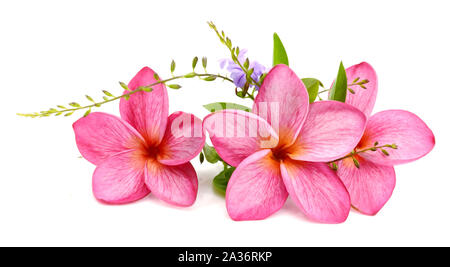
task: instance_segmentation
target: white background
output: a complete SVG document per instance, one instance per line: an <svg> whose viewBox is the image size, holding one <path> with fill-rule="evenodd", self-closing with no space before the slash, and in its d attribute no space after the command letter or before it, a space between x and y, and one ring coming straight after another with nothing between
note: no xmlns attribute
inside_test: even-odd
<svg viewBox="0 0 450 267"><path fill-rule="evenodd" d="M450 181L448 160L449 142L449 56L450 39L448 28L450 24L448 1L265 1L1 1L0 6L0 79L2 102L1 106L0 245L77 245L220 246L435 245L450 245ZM148 65L167 78L171 58L176 59L179 73L189 72L192 56L209 56L210 71L219 71L217 60L228 55L206 23L212 20L229 34L233 41L242 48L248 48L250 57L266 65L271 66L273 32L278 32L287 49L292 67L300 77L316 77L328 85L335 77L340 59L347 67L365 60L373 65L379 76L379 93L375 111L390 109L406 109L419 115L435 133L437 146L428 156L416 162L396 167L397 186L391 199L378 215L371 217L352 211L347 221L339 225L324 225L308 221L289 199L280 212L263 221L249 222L234 222L227 215L223 198L212 190L211 180L221 167L208 164L199 165L197 159L193 160L199 176L199 191L196 203L191 208L178 208L167 205L152 195L136 203L122 206L107 206L96 201L91 192L91 177L95 167L79 157L71 125L82 113L67 117L32 119L18 117L14 113L38 111L73 101L83 102L85 93L100 98L102 88L117 93L121 92L118 81L128 82L141 67ZM251 105L250 101L242 101L233 95L234 88L227 83L218 82L210 83L196 81L182 81L182 90L169 92L170 111L183 110L203 117L208 113L200 105L217 101L230 101ZM118 114L117 102L103 106L102 110Z"/></svg>

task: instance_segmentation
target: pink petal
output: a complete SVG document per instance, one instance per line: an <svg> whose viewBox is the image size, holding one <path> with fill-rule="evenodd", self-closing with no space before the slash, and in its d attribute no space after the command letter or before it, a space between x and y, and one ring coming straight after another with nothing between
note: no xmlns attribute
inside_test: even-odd
<svg viewBox="0 0 450 267"><path fill-rule="evenodd" d="M73 125L77 145L79 150L83 157L92 163L98 165L104 160L110 156L118 153L139 147L144 141L141 135L125 121L115 116L100 112L95 112L76 121Z"/></svg>
<svg viewBox="0 0 450 267"><path fill-rule="evenodd" d="M396 144L399 149L385 148L389 156L384 155L380 149L376 151L370 151L359 154L365 158L376 163L386 165L395 165L410 162L418 159L424 156L432 150L435 144L435 138L432 132L424 122L416 115L410 112L401 110L386 110L378 113L370 117L363 138L358 146L358 150L373 146L376 141L380 146L388 144Z"/></svg>
<svg viewBox="0 0 450 267"><path fill-rule="evenodd" d="M208 115L204 120L203 127L209 132L210 138L220 157L229 164L236 167L246 158L255 152L265 148L270 148L275 147L278 143L278 136L269 124L263 119L252 113L239 110L222 110Z"/></svg>
<svg viewBox="0 0 450 267"><path fill-rule="evenodd" d="M369 215L375 215L385 204L391 196L396 183L395 172L393 166L385 166L376 164L357 156L356 157L360 165L359 169L356 167L351 158L344 159L338 163L338 167L337 174L345 185L350 195L352 205L362 213Z"/></svg>
<svg viewBox="0 0 450 267"><path fill-rule="evenodd" d="M346 70L347 78L349 84L351 84L356 78L360 78L358 82L365 80L366 78L369 82L363 85L367 88L365 90L358 85L348 86L356 93L354 94L348 92L347 97L345 102L357 108L363 112L368 118L371 114L375 103L378 89L378 85L377 76L375 71L370 64L363 62L362 63L352 66Z"/></svg>
<svg viewBox="0 0 450 267"><path fill-rule="evenodd" d="M308 116L296 141L288 151L289 155L292 159L316 162L325 162L333 160L346 155L354 149L358 143L363 133L366 122L366 117L361 111L347 104L335 101L319 101L311 104Z"/></svg>
<svg viewBox="0 0 450 267"><path fill-rule="evenodd" d="M288 66L280 64L272 68L265 78L263 83L255 100L253 108L253 112L267 120L279 135L281 141L287 145L293 144L304 122L308 112L309 102L309 98L307 90L303 83Z"/></svg>
<svg viewBox="0 0 450 267"><path fill-rule="evenodd" d="M232 175L228 184L226 195L226 203L229 216L234 220L257 220L264 219L279 210L284 204L288 195L282 180L279 168L279 162L272 159L270 150L266 149L256 152L244 160L237 168Z"/></svg>
<svg viewBox="0 0 450 267"><path fill-rule="evenodd" d="M202 128L202 121L194 115L182 112L175 112L169 116L166 132L162 141L158 148L160 150L157 158L160 163L167 165L179 165L189 161L199 154L203 147L206 138Z"/></svg>
<svg viewBox="0 0 450 267"><path fill-rule="evenodd" d="M130 96L129 100L122 98L120 100L120 109L121 117L132 125L144 137L148 144L154 145L158 145L161 141L164 135L166 129L168 113L168 97L166 88L163 84L152 86L153 90L152 92L139 92ZM146 86L156 82L154 75L154 71L147 67L143 67L130 82L128 85L129 90L134 90L141 86Z"/></svg>
<svg viewBox="0 0 450 267"><path fill-rule="evenodd" d="M132 202L142 198L149 194L150 192L145 185L144 180L144 166L138 159L137 161L133 151L124 152L111 156L100 164L96 169L93 175L93 191L94 195L98 200L113 204L122 204Z"/></svg>
<svg viewBox="0 0 450 267"><path fill-rule="evenodd" d="M301 162L288 159L281 163L281 172L285 186L290 195L296 204L303 212L308 217L319 222L328 223L340 223L345 221L348 216L351 205L349 195L343 184L334 172L324 163Z"/></svg>
<svg viewBox="0 0 450 267"><path fill-rule="evenodd" d="M148 188L160 199L171 204L178 206L190 206L195 202L197 194L198 186L197 175L193 167L190 162L175 166L170 166L164 165L156 161L149 160L147 163L146 168L145 182Z"/></svg>

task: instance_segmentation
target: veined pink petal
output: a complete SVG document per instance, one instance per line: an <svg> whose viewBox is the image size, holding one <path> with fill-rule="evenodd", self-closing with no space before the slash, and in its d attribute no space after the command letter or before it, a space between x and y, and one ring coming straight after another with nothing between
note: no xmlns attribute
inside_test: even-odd
<svg viewBox="0 0 450 267"><path fill-rule="evenodd" d="M281 141L289 145L294 142L304 122L308 112L309 102L309 98L307 90L303 83L288 66L281 64L272 68L265 78L257 96L254 101L253 112L267 121L278 134Z"/></svg>
<svg viewBox="0 0 450 267"><path fill-rule="evenodd" d="M109 157L99 165L97 167L93 175L93 191L94 195L98 200L113 204L122 204L132 202L142 198L149 194L150 192L145 185L144 180L144 166L141 161L137 160L135 154L134 156L135 151L124 152L119 153Z"/></svg>
<svg viewBox="0 0 450 267"><path fill-rule="evenodd" d="M175 166L164 165L154 160L149 160L146 165L145 182L148 188L160 199L168 203L178 206L190 206L195 202L198 188L198 184L197 175L193 167L190 162Z"/></svg>
<svg viewBox="0 0 450 267"><path fill-rule="evenodd" d="M311 104L307 118L296 141L288 151L288 155L293 159L297 160L317 162L325 162L333 160L346 155L353 150L358 143L363 133L366 122L366 117L361 111L347 104L335 101L319 101Z"/></svg>
<svg viewBox="0 0 450 267"><path fill-rule="evenodd" d="M263 119L255 114L239 110L233 110L229 109L216 112L209 115L204 119L203 126L209 133L212 142L220 157L229 164L236 167L246 158L255 152L262 149L275 147L278 143L278 136L269 124Z"/></svg>
<svg viewBox="0 0 450 267"><path fill-rule="evenodd" d="M128 101L122 97L120 100L120 109L121 117L133 126L145 139L149 145L158 145L161 141L164 135L166 129L168 113L168 98L167 91L163 83L153 86L153 92L139 92L131 95ZM146 86L156 82L154 76L155 72L151 69L147 67L143 67L130 82L127 87L131 90L135 90L142 86Z"/></svg>
<svg viewBox="0 0 450 267"><path fill-rule="evenodd" d="M348 86L356 93L354 94L348 92L347 97L345 102L359 109L369 118L372 112L376 99L378 89L378 85L377 76L375 71L369 63L363 62L362 63L352 66L346 69L347 79L350 85L356 78L360 78L356 83L360 82L364 80L368 80L368 83L362 85L366 87L364 90L360 85L356 85Z"/></svg>
<svg viewBox="0 0 450 267"><path fill-rule="evenodd" d="M100 112L94 112L85 117L78 119L73 125L77 145L79 150L83 157L92 163L98 165L104 160L112 155L125 151L139 147L144 141L141 135L125 121L113 115Z"/></svg>
<svg viewBox="0 0 450 267"><path fill-rule="evenodd" d="M418 159L424 156L432 150L435 144L435 138L432 132L424 122L416 115L410 112L401 110L388 110L377 113L369 118L363 138L358 146L358 150L374 146L374 142L378 142L380 146L388 144L393 144L397 145L398 149L384 148L390 154L387 156L379 149L376 151L369 151L359 154L363 157L378 164L389 165L395 165L410 162Z"/></svg>
<svg viewBox="0 0 450 267"><path fill-rule="evenodd" d="M175 112L169 116L166 132L162 141L158 148L159 152L157 158L160 163L167 165L179 165L189 161L199 154L203 147L206 138L202 128L202 121L198 118L191 114L182 112Z"/></svg>
<svg viewBox="0 0 450 267"><path fill-rule="evenodd" d="M391 196L396 183L395 172L393 166L385 166L373 163L356 155L358 161L360 166L358 170L351 158L344 159L338 163L338 167L337 174L346 187L350 195L352 205L362 213L369 215L375 215L385 204Z"/></svg>
<svg viewBox="0 0 450 267"><path fill-rule="evenodd" d="M345 221L348 216L351 205L349 195L345 187L334 172L324 163L303 162L287 159L281 163L281 172L285 186L290 195L296 204L303 212L308 217L319 222L326 223L340 223Z"/></svg>
<svg viewBox="0 0 450 267"><path fill-rule="evenodd" d="M244 160L236 169L231 177L227 187L226 198L226 203L229 216L234 220L258 220L266 218L280 209L285 202L288 195L282 180L279 168L279 162L272 159L270 150L266 149L256 152Z"/></svg>

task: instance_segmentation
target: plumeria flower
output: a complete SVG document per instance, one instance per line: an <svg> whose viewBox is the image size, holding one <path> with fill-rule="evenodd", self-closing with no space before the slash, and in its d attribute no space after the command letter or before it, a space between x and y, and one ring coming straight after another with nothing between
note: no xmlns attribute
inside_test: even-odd
<svg viewBox="0 0 450 267"><path fill-rule="evenodd" d="M219 64L221 68L225 68L231 73L230 76L234 82L235 85L240 88L244 88L246 81L246 75L244 71L240 67L240 66L230 59L222 59ZM249 69L255 69L251 76L253 80L258 81L263 74L267 69L261 64L255 61L251 61L249 65ZM247 49L243 49L239 51L238 61L243 65L246 59ZM259 88L256 86L257 90Z"/></svg>
<svg viewBox="0 0 450 267"><path fill-rule="evenodd" d="M189 161L201 151L205 141L201 120L190 114L182 112L176 112L168 116L168 95L164 84L153 86L153 92L139 92L131 95L129 100L120 99L120 110L121 118L109 114L98 112L92 113L87 116L76 121L73 126L75 133L77 146L83 157L97 166L93 175L93 194L99 200L107 203L116 204L128 203L143 198L152 191L159 199L178 206L188 206L193 204L196 198L198 186L197 176L193 167ZM133 90L156 82L153 70L145 66L128 84L129 89Z"/></svg>
<svg viewBox="0 0 450 267"><path fill-rule="evenodd" d="M358 144L354 149L358 151L373 147L375 143L380 146L388 144L395 144L394 148L390 147L384 148L385 153L380 149L373 151L369 150L353 156L359 163L358 169L351 158L346 158L337 164L337 173L345 185L350 195L352 204L357 209L363 214L374 215L382 208L392 195L396 182L395 172L393 166L399 164L410 162L419 159L431 151L435 144L435 139L433 133L423 121L413 113L402 110L386 110L370 116L375 103L378 88L376 72L368 63L364 62L346 69L346 73L349 81L360 80L366 80L365 89L357 85L349 86L355 94L348 94L346 102L360 109L369 119L363 136Z"/></svg>
<svg viewBox="0 0 450 267"><path fill-rule="evenodd" d="M231 177L226 190L226 205L230 217L235 220L254 220L263 219L279 210L284 204L289 194L306 216L317 221L327 223L339 223L345 221L348 216L350 208L349 194L335 172L324 163L344 156L355 147L362 135L366 121L365 115L357 109L347 104L334 101L321 101L309 105L308 93L303 83L287 65L277 65L267 75L255 100L252 113L235 110L225 110L213 113L206 117L203 124L210 135L211 140L221 158L230 165L237 167ZM254 127L258 125L258 133L254 134Z"/></svg>

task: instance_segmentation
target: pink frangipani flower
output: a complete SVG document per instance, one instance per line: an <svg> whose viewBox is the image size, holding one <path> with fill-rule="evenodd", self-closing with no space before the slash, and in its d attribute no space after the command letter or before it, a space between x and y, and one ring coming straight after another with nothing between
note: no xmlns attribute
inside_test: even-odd
<svg viewBox="0 0 450 267"><path fill-rule="evenodd" d="M80 119L73 124L78 148L83 157L97 166L93 175L93 194L99 200L107 203L116 204L128 203L143 198L152 191L159 199L178 206L189 206L193 204L196 198L198 186L197 176L193 167L189 161L201 151L205 141L205 136L202 129L202 120L190 114L182 112L176 112L168 116L168 97L166 88L162 83L152 87L152 92L138 92L130 96L129 100L122 98L120 102L120 110L121 118L101 112L92 113L85 117ZM142 86L146 86L155 82L154 71L145 66L128 84L129 90L134 90Z"/></svg>
<svg viewBox="0 0 450 267"><path fill-rule="evenodd" d="M235 220L253 220L264 219L279 210L284 204L289 194L306 216L317 221L327 223L339 223L345 221L348 216L350 208L350 199L347 190L334 171L323 162L334 160L345 155L355 147L362 135L366 121L365 115L357 109L347 104L334 101L321 101L310 105L307 91L303 83L287 65L276 65L267 75L255 100L252 113L234 110L224 110L210 114L204 119L203 126L209 132L211 140L221 158L230 165L237 167L230 179L226 193L226 205L230 217ZM258 135L251 134L256 125L258 129Z"/></svg>
<svg viewBox="0 0 450 267"><path fill-rule="evenodd" d="M368 118L367 125L363 136L358 144L354 149L358 151L373 147L376 143L379 146L395 144L394 148L384 147L385 153L380 149L374 151L368 150L353 156L359 163L359 169L354 163L352 158L347 158L337 163L337 174L346 186L351 198L352 205L363 214L374 215L382 208L392 195L396 182L395 172L393 166L399 164L410 162L419 159L431 151L435 144L435 139L433 133L423 121L413 113L402 110L386 110L370 116L375 103L378 88L376 72L368 63L364 62L346 69L348 80L352 81L356 79L368 81L365 89L357 85L350 86L355 93L347 95L346 103L356 107L365 113Z"/></svg>

